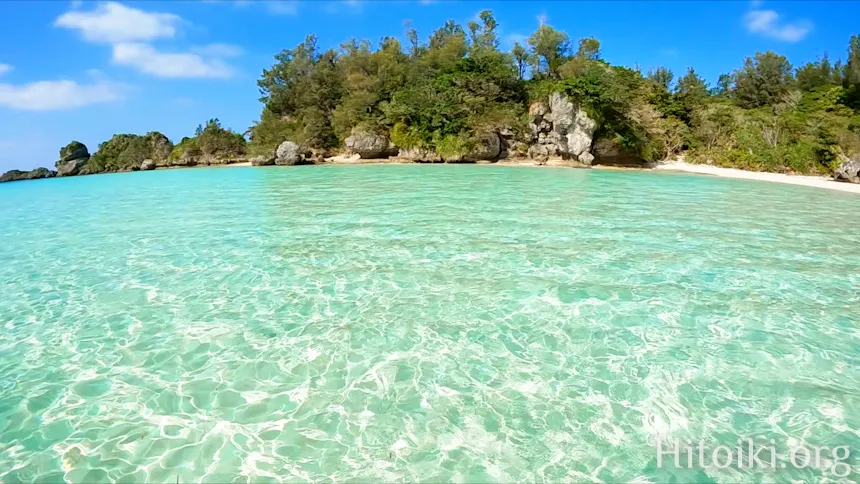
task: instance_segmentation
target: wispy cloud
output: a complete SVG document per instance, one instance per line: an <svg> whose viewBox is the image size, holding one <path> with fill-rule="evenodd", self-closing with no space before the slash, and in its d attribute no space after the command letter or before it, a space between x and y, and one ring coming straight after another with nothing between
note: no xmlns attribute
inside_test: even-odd
<svg viewBox="0 0 860 484"><path fill-rule="evenodd" d="M13 69L13 66L12 66L8 64L4 64L0 63L0 76L1 76L5 74Z"/></svg>
<svg viewBox="0 0 860 484"><path fill-rule="evenodd" d="M229 78L232 74L231 68L219 58L211 57L207 58L191 52L160 52L152 46L144 43L120 43L114 45L112 59L115 64L134 68L143 73L157 77L172 78Z"/></svg>
<svg viewBox="0 0 860 484"><path fill-rule="evenodd" d="M792 23L781 21L780 16L775 10L752 10L743 17L744 24L749 32L788 42L796 42L802 40L813 28L812 23L806 20L802 20Z"/></svg>
<svg viewBox="0 0 860 484"><path fill-rule="evenodd" d="M299 2L295 0L271 0L263 2L268 13L275 15L279 15L290 16L298 14L299 6Z"/></svg>
<svg viewBox="0 0 860 484"><path fill-rule="evenodd" d="M73 10L65 13L56 19L54 26L78 30L86 40L93 42L102 42L111 43L135 41L148 41L160 38L170 38L176 34L178 26L182 21L181 17L174 14L153 12L147 12L114 2L107 2L98 5L93 11L83 11Z"/></svg>
<svg viewBox="0 0 860 484"><path fill-rule="evenodd" d="M324 4L323 9L326 13L333 14L344 14L342 13L350 14L361 13L363 6L363 2L360 0L341 0L339 1L329 1Z"/></svg>
<svg viewBox="0 0 860 484"><path fill-rule="evenodd" d="M244 51L241 47L232 44L218 43L190 47L190 52L203 56L209 56L219 58L236 57L242 55Z"/></svg>
<svg viewBox="0 0 860 484"><path fill-rule="evenodd" d="M154 46L152 41L177 37L180 26L189 24L176 14L143 11L114 2L98 4L92 11L71 10L57 18L54 26L79 30L86 41L112 44L112 60L114 64L133 68L142 73L156 77L171 78L229 78L234 71L223 59L240 55L242 51L239 47L228 44L211 44L191 47L184 51L166 52Z"/></svg>
<svg viewBox="0 0 860 484"><path fill-rule="evenodd" d="M83 84L70 80L58 80L54 81L39 81L21 85L5 84L0 84L0 106L18 110L46 111L71 109L101 103L116 101L122 98L121 86L107 81L98 81L88 84Z"/></svg>

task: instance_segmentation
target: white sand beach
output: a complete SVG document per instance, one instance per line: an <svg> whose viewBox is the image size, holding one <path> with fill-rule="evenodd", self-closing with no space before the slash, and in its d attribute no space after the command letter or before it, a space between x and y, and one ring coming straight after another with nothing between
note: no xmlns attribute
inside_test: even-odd
<svg viewBox="0 0 860 484"><path fill-rule="evenodd" d="M814 176L791 175L765 172L757 172L699 164L692 164L680 161L672 161L659 164L653 168L659 170L675 171L723 177L763 181L812 187L828 189L860 194L860 184L855 184L836 181L826 177Z"/></svg>

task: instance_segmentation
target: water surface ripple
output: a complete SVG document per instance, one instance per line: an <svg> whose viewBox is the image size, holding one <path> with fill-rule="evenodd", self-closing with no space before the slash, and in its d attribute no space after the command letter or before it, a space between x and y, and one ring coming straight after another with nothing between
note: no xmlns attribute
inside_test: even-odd
<svg viewBox="0 0 860 484"><path fill-rule="evenodd" d="M484 166L336 166L171 170L3 184L0 193L0 481L138 482L393 481L484 481L727 482L826 478L827 470L658 469L652 442L689 439L734 445L738 438L760 435L793 445L847 445L860 452L860 197L816 189L686 175Z"/></svg>

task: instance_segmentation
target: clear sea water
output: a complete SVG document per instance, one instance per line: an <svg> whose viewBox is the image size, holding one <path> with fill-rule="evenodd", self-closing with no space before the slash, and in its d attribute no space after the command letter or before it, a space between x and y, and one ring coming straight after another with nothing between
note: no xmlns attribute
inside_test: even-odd
<svg viewBox="0 0 860 484"><path fill-rule="evenodd" d="M859 196L810 188L674 174L478 166L326 166L321 167L185 169L0 184L0 482L83 482L450 481L759 482L833 479L826 457L818 468L768 470L658 467L654 442L704 441L711 447L758 435L790 448L803 445L850 446L853 482L860 473L860 202Z"/></svg>

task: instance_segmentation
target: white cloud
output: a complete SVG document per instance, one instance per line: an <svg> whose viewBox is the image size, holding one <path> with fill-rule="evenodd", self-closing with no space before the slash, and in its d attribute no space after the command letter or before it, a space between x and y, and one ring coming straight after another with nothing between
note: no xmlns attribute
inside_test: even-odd
<svg viewBox="0 0 860 484"><path fill-rule="evenodd" d="M215 43L211 44L198 46L191 46L190 51L201 56L222 57L235 57L239 56L243 53L243 49L236 45L220 43Z"/></svg>
<svg viewBox="0 0 860 484"><path fill-rule="evenodd" d="M147 12L133 8L114 2L107 2L98 5L94 11L69 11L57 18L54 26L79 30L87 41L113 43L148 40L173 37L177 31L177 25L183 21L179 16L167 13Z"/></svg>
<svg viewBox="0 0 860 484"><path fill-rule="evenodd" d="M6 64L4 64L0 63L0 76L1 76L10 71L13 69L13 66Z"/></svg>
<svg viewBox="0 0 860 484"><path fill-rule="evenodd" d="M270 0L263 3L270 14L277 15L296 15L298 12L298 1L292 0Z"/></svg>
<svg viewBox="0 0 860 484"><path fill-rule="evenodd" d="M20 85L0 84L0 106L4 106L12 109L41 111L70 109L95 104L115 101L122 98L119 86L107 81L100 81L90 84L82 84L69 80L60 80L56 81L41 81Z"/></svg>
<svg viewBox="0 0 860 484"><path fill-rule="evenodd" d="M780 22L780 16L775 10L754 10L747 13L744 17L744 24L749 32L762 35L784 41L791 42L796 42L804 38L812 30L812 24L807 21L801 21L794 23L788 23Z"/></svg>
<svg viewBox="0 0 860 484"><path fill-rule="evenodd" d="M330 14L357 14L362 12L363 4L361 0L339 0L337 1L328 1L323 4L323 11Z"/></svg>
<svg viewBox="0 0 860 484"><path fill-rule="evenodd" d="M113 46L113 62L117 64L135 68L144 73L158 77L177 78L229 78L232 74L232 70L224 62L217 58L206 58L194 53L170 53L160 52L150 45L141 43L120 43Z"/></svg>

